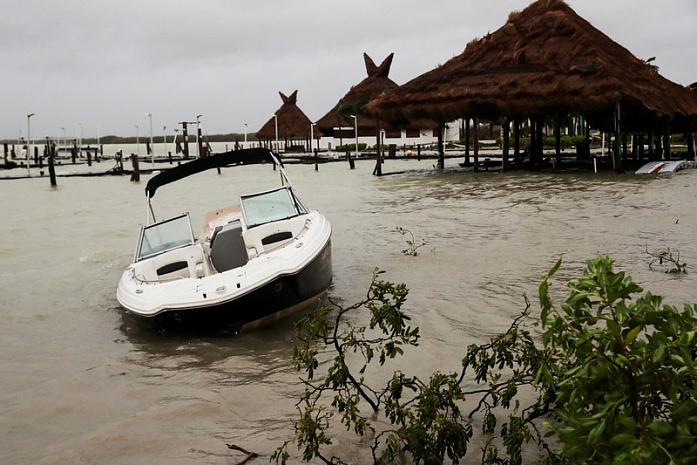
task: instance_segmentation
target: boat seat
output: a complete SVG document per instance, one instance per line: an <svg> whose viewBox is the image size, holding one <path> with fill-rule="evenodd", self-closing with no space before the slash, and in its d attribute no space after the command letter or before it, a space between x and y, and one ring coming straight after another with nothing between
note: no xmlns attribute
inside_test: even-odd
<svg viewBox="0 0 697 465"><path fill-rule="evenodd" d="M248 257L242 233L242 225L240 220L236 220L216 229L211 239L210 252L211 261L214 267L218 272L222 272L236 268L245 265L248 261Z"/></svg>
<svg viewBox="0 0 697 465"><path fill-rule="evenodd" d="M197 244L171 250L162 254L140 261L134 265L136 277L144 281L166 281L177 279L202 277L204 270L203 266L204 262L204 256L203 251L200 245Z"/></svg>

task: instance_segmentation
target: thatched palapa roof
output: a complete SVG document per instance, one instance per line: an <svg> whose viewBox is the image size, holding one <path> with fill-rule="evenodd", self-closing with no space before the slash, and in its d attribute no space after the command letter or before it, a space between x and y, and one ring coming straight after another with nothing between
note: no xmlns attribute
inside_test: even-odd
<svg viewBox="0 0 697 465"><path fill-rule="evenodd" d="M332 134L334 127L354 127L354 122L350 115L362 115L364 106L371 100L384 92L399 86L389 78L390 68L394 54L392 52L378 67L368 55L364 53L364 62L368 76L348 91L329 112L317 121L317 125L324 134ZM359 134L362 128L367 128L374 133L376 125L375 119L367 117L358 118Z"/></svg>
<svg viewBox="0 0 697 465"><path fill-rule="evenodd" d="M385 120L398 120L427 117L446 122L465 117L497 119L503 116L520 117L576 113L585 116L595 128L612 128L615 106L620 105L623 131L648 131L671 122L671 131L684 130L697 112L697 97L685 88L664 78L653 69L578 15L562 0L538 0L522 11L512 13L504 26L482 38L469 43L461 55L393 90L389 90L366 106L366 112Z"/></svg>
<svg viewBox="0 0 697 465"><path fill-rule="evenodd" d="M268 120L256 134L257 139L266 139L273 140L276 136L276 123L278 126L278 138L286 140L296 138L310 138L312 133L314 139L323 136L317 128L311 129L312 122L297 105L297 89L289 97L280 92L279 93L283 102L282 106L275 112L276 118L273 117Z"/></svg>

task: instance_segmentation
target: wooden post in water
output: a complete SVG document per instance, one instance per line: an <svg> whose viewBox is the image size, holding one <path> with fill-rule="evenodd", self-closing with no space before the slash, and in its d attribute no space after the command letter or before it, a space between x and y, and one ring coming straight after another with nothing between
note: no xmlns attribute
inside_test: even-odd
<svg viewBox="0 0 697 465"><path fill-rule="evenodd" d="M443 135L445 128L445 124L439 120L438 125L438 135L437 139L438 151L438 157L437 168L442 169L444 168L445 150L444 139Z"/></svg>
<svg viewBox="0 0 697 465"><path fill-rule="evenodd" d="M50 181L50 185L54 187L57 186L55 169L54 164L54 160L56 152L56 148L55 144L51 144L47 139L48 151L48 166Z"/></svg>
<svg viewBox="0 0 697 465"><path fill-rule="evenodd" d="M382 176L382 159L383 155L382 151L381 128L380 120L376 120L376 139L377 143L376 164L373 171L373 175Z"/></svg>
<svg viewBox="0 0 697 465"><path fill-rule="evenodd" d="M139 182L140 180L139 162L138 158L136 154L131 154L131 161L133 166L133 170L130 181L134 181Z"/></svg>
<svg viewBox="0 0 697 465"><path fill-rule="evenodd" d="M188 135L188 123L186 122L181 122L183 129L183 147L184 159L189 159Z"/></svg>

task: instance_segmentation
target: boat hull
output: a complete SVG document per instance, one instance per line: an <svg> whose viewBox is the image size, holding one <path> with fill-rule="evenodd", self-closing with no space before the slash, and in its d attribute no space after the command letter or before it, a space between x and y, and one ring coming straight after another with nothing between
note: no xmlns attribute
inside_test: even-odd
<svg viewBox="0 0 697 465"><path fill-rule="evenodd" d="M137 316L142 320L147 320L160 328L181 331L221 331L237 333L260 328L304 309L318 305L332 281L331 241L328 241L317 256L305 267L296 273L277 277L253 291L229 301L209 306L200 306L195 308L166 310L151 317Z"/></svg>

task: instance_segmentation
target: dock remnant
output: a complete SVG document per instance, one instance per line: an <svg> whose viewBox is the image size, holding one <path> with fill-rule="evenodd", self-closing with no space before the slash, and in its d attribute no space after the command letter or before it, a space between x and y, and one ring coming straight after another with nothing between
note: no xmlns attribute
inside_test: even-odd
<svg viewBox="0 0 697 465"><path fill-rule="evenodd" d="M140 173L138 156L135 154L131 154L131 159L133 167L133 169L130 180L133 182L139 182L140 180Z"/></svg>

